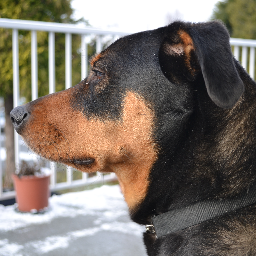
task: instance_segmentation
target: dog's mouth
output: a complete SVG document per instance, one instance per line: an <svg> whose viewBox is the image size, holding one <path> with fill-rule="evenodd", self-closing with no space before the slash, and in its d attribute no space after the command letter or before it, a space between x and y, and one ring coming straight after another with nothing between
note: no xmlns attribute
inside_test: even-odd
<svg viewBox="0 0 256 256"><path fill-rule="evenodd" d="M90 167L95 161L95 159L88 157L89 158L79 159L75 159L63 160L61 161L65 164L71 164L77 166L86 166Z"/></svg>
<svg viewBox="0 0 256 256"><path fill-rule="evenodd" d="M91 158L87 158L85 159L77 159L73 160L73 163L77 165L85 165L85 166L93 164L95 161L95 159Z"/></svg>

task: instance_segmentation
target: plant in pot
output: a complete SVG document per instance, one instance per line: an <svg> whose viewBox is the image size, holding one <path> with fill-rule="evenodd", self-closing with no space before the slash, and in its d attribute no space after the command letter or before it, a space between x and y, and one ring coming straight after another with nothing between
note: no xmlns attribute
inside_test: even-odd
<svg viewBox="0 0 256 256"><path fill-rule="evenodd" d="M12 175L14 183L14 187L16 192L16 196L17 210L21 212L27 212L38 213L43 212L47 209L48 205L48 201L50 193L49 187L50 175L49 171L47 172L45 168L41 168L41 166L34 163L30 165L27 161L22 161L19 169L17 173Z"/></svg>

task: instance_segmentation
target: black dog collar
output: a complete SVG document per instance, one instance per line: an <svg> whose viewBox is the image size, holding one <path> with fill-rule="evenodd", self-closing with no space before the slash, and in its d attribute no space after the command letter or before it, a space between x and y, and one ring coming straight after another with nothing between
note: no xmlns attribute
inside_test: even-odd
<svg viewBox="0 0 256 256"><path fill-rule="evenodd" d="M231 199L214 200L210 201L204 201L193 204L183 208L171 210L162 214L152 217L152 225L146 225L146 232L155 234L158 238L165 235L176 232L195 225L199 224L203 222L237 210L250 205L256 203L256 187L253 187L246 192L239 196Z"/></svg>

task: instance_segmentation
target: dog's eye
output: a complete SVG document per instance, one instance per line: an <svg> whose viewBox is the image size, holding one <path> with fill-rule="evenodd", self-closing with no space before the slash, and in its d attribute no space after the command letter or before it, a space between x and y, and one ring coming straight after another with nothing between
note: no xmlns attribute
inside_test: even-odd
<svg viewBox="0 0 256 256"><path fill-rule="evenodd" d="M96 70L91 70L93 71L95 76L97 76L98 79L99 77L99 79L103 77L104 75L104 73L100 71Z"/></svg>

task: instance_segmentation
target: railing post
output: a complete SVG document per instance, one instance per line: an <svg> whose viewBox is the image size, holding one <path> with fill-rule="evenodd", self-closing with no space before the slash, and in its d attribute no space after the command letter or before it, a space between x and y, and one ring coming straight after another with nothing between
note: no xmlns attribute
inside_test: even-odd
<svg viewBox="0 0 256 256"><path fill-rule="evenodd" d="M246 71L247 69L247 48L248 47L244 46L242 48L242 66L243 66Z"/></svg>
<svg viewBox="0 0 256 256"><path fill-rule="evenodd" d="M86 40L86 35L84 34L82 35L81 36L81 80L85 79L87 76L88 70L88 66L87 62L88 58L88 52L87 48L88 46ZM85 181L87 180L88 176L88 174L84 172L82 172L82 180Z"/></svg>
<svg viewBox="0 0 256 256"><path fill-rule="evenodd" d="M234 54L235 58L239 61L239 56L240 58L239 54L240 56L239 51L239 46L234 46Z"/></svg>
<svg viewBox="0 0 256 256"><path fill-rule="evenodd" d="M255 47L250 47L250 61L249 72L250 76L254 79L255 77Z"/></svg>
<svg viewBox="0 0 256 256"><path fill-rule="evenodd" d="M0 124L0 198L1 198L3 190L3 186L2 179L3 175L2 170L2 165L1 150L1 145L2 147L1 138L1 128L2 128Z"/></svg>
<svg viewBox="0 0 256 256"><path fill-rule="evenodd" d="M32 95L32 100L34 100L38 98L38 66L37 49L37 32L35 31L31 31L31 69Z"/></svg>
<svg viewBox="0 0 256 256"><path fill-rule="evenodd" d="M71 87L72 83L72 44L71 35L70 33L66 33L65 36L65 88L67 89Z"/></svg>
<svg viewBox="0 0 256 256"><path fill-rule="evenodd" d="M115 35L114 38L113 42L117 41L120 37L117 35Z"/></svg>
<svg viewBox="0 0 256 256"><path fill-rule="evenodd" d="M86 38L86 35L81 35L81 79L82 81L85 77L86 79L88 67L87 61L88 57L87 58L88 54L87 45L85 38Z"/></svg>
<svg viewBox="0 0 256 256"><path fill-rule="evenodd" d="M49 93L51 94L55 92L55 33L53 32L49 32L49 52L49 58L48 56L49 62Z"/></svg>
<svg viewBox="0 0 256 256"><path fill-rule="evenodd" d="M17 29L13 29L12 34L12 42L13 62L13 101L14 107L17 107L19 103L19 54L18 35L18 31ZM18 133L14 131L14 135L15 159L15 163L16 171L19 165L19 137Z"/></svg>
<svg viewBox="0 0 256 256"><path fill-rule="evenodd" d="M49 56L48 55L49 65L49 93L51 94L55 92L55 33L53 32L49 32L48 40L49 48L48 52ZM52 162L50 162L51 176L51 186L54 187L56 183L56 163Z"/></svg>
<svg viewBox="0 0 256 256"><path fill-rule="evenodd" d="M101 36L97 36L96 39L96 53L100 53L102 50L102 37Z"/></svg>
<svg viewBox="0 0 256 256"><path fill-rule="evenodd" d="M66 33L65 36L65 88L67 89L71 87L72 85L72 36L70 33ZM67 177L67 183L71 183L72 181L72 171L71 167L67 167L66 171Z"/></svg>

